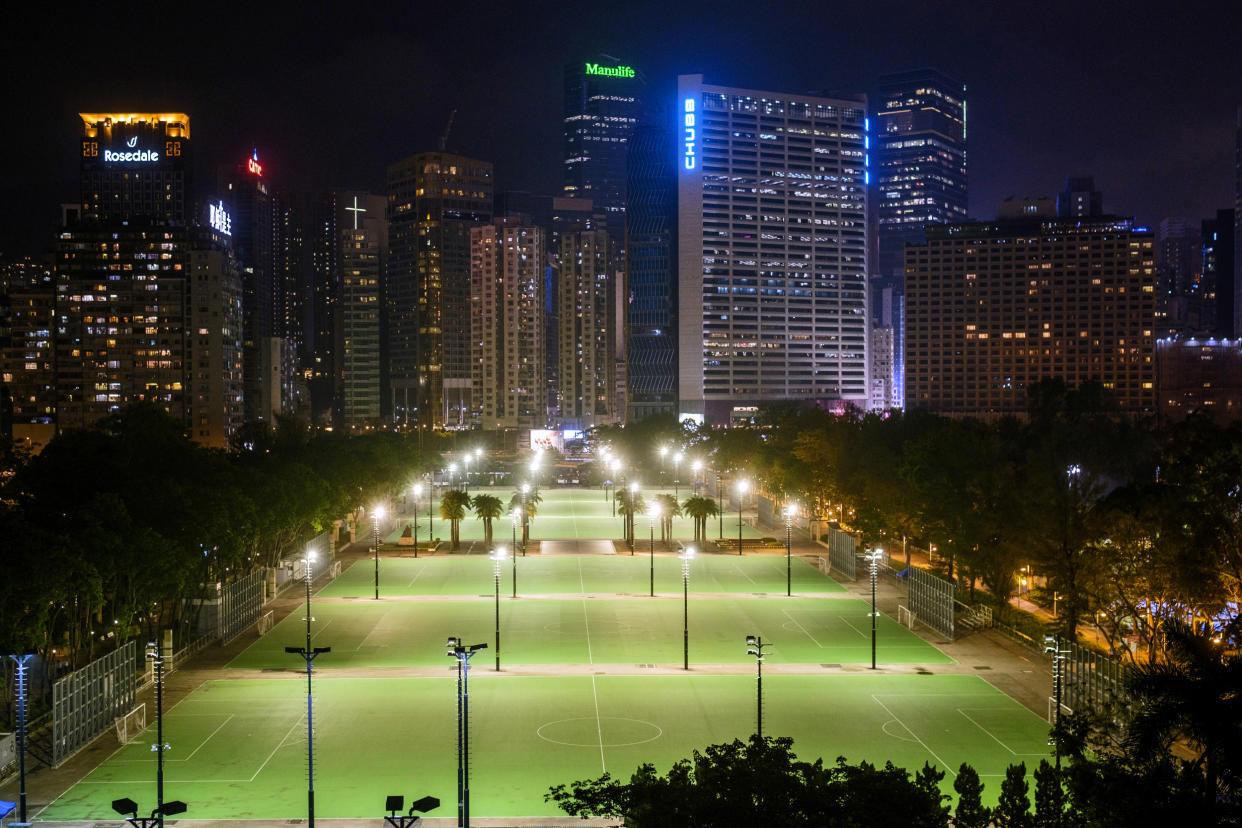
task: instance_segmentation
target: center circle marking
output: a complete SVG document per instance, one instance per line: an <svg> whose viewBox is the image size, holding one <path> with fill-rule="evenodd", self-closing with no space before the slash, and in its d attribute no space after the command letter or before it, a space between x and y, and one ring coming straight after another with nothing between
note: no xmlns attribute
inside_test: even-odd
<svg viewBox="0 0 1242 828"><path fill-rule="evenodd" d="M544 731L550 731L555 735L556 728L562 728L567 731L566 736L570 736L580 723L588 722L595 726L590 729L597 733L601 730L608 730L608 723L617 723L622 731L630 731L626 735L637 737L655 731L645 738L636 738L632 741L603 741L602 747L625 747L638 745L654 741L663 735L663 729L648 721L624 717L579 717L548 722L538 728L536 734L542 739L551 743L577 747L600 747L601 743L599 738L589 742L573 741L555 738Z"/></svg>

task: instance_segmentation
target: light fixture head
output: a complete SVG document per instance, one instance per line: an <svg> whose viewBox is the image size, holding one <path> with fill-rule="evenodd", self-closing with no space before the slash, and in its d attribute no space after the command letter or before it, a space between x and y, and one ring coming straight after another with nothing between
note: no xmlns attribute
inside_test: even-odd
<svg viewBox="0 0 1242 828"><path fill-rule="evenodd" d="M746 644L749 646L755 646L757 641L756 636L752 635L746 635Z"/></svg>

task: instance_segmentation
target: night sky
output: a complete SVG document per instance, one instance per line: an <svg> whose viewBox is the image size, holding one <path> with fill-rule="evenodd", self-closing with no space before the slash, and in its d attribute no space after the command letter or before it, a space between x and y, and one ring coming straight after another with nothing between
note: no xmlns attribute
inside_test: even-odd
<svg viewBox="0 0 1242 828"><path fill-rule="evenodd" d="M48 249L60 202L77 200L79 111L183 111L189 113L200 188L214 179L215 162L242 158L256 144L271 179L298 187L339 186L383 190L386 163L434 147L451 109L459 109L448 149L495 161L498 187L552 193L560 187L562 66L605 51L646 74L649 94L671 97L677 73L703 72L708 82L779 91L869 91L881 73L933 65L968 85L970 213L988 219L1006 195L1054 195L1067 175L1094 174L1108 210L1153 224L1169 214L1204 217L1233 204L1234 123L1242 95L1242 14L1235 3L997 2L675 2L541 3L353 3L247 4L37 4L53 10L13 12L0 43L5 89L0 255L36 254Z"/></svg>

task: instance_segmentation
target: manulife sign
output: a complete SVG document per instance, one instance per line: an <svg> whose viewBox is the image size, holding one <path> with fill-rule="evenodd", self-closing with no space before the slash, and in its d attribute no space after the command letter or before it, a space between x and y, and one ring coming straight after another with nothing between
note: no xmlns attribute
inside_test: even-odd
<svg viewBox="0 0 1242 828"><path fill-rule="evenodd" d="M604 66L594 63L587 62L585 65L585 74L589 75L624 78L634 78L636 75L634 68L627 66Z"/></svg>

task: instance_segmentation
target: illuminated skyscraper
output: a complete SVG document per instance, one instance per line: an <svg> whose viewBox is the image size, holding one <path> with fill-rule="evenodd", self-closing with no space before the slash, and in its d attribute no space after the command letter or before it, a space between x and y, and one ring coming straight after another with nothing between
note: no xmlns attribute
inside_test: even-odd
<svg viewBox="0 0 1242 828"><path fill-rule="evenodd" d="M618 343L617 279L618 261L614 243L607 231L602 229L565 232L560 235L558 309L559 331L559 412L566 427L582 429L618 422L621 418L616 408L615 390Z"/></svg>
<svg viewBox="0 0 1242 828"><path fill-rule="evenodd" d="M794 401L841 408L868 404L867 311L866 136L865 97L828 98L707 85L700 74L678 78L678 225L679 413L719 424L750 416L763 405Z"/></svg>
<svg viewBox="0 0 1242 828"><path fill-rule="evenodd" d="M877 88L872 174L878 254L873 274L876 278L873 293L873 324L881 324L882 315L892 318L894 359L890 400L898 407L903 404L905 325L901 310L903 298L903 259L905 245L923 242L923 229L932 225L964 221L967 217L967 113L964 85L931 68L881 76ZM881 309L880 299L886 295L894 305Z"/></svg>
<svg viewBox="0 0 1242 828"><path fill-rule="evenodd" d="M493 206L493 172L492 163L445 152L417 154L388 166L389 257L386 272L385 299L387 414L393 422L424 428L459 428L469 426L472 406L471 386L470 285L470 229L491 222Z"/></svg>
<svg viewBox="0 0 1242 828"><path fill-rule="evenodd" d="M605 225L615 240L624 239L626 199L626 152L631 133L640 120L645 81L641 73L611 55L599 55L595 59L570 63L564 68L564 193L572 197L592 199L595 209L605 215Z"/></svg>

